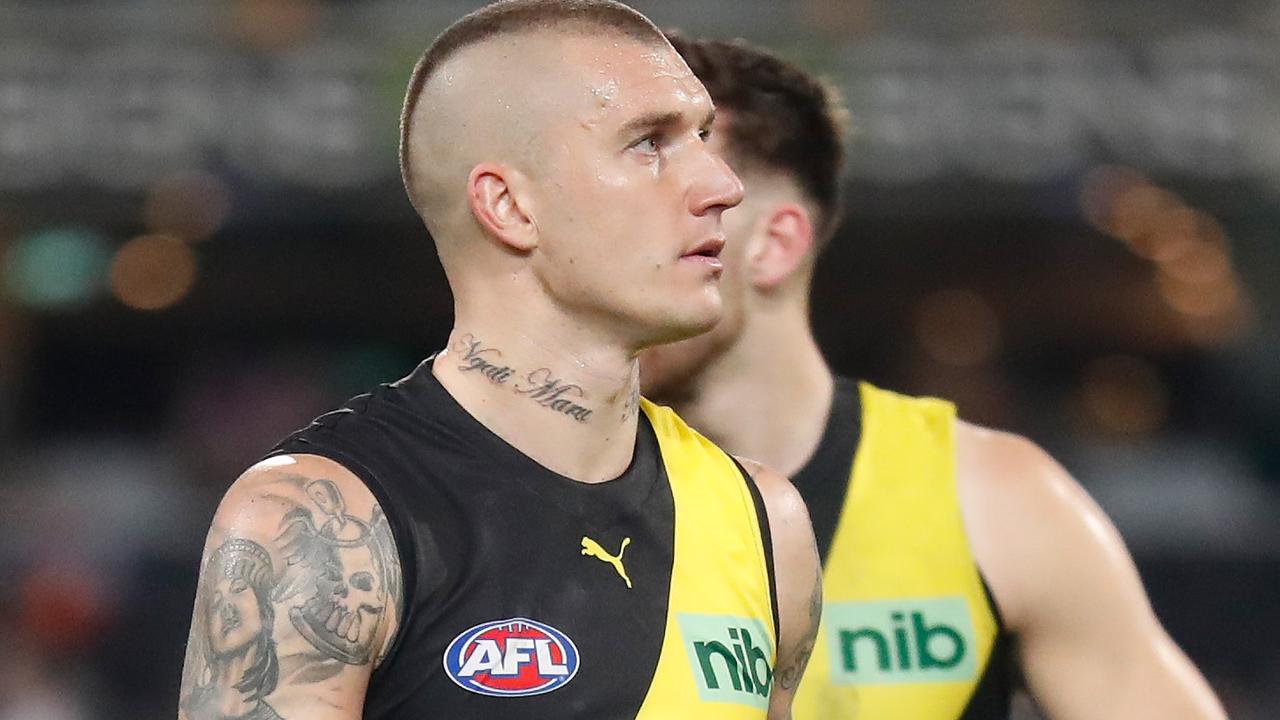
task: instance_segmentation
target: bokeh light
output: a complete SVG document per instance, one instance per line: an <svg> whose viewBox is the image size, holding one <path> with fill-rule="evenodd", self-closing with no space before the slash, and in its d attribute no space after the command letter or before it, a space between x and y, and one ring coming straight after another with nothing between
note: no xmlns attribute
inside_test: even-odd
<svg viewBox="0 0 1280 720"><path fill-rule="evenodd" d="M99 574L93 568L54 561L38 565L20 582L20 626L41 647L60 657L86 649L99 639L107 623L110 609L104 595Z"/></svg>
<svg viewBox="0 0 1280 720"><path fill-rule="evenodd" d="M1201 214L1190 208L1180 205L1170 205L1162 214L1152 218L1146 231L1132 238L1130 244L1134 252L1154 262L1160 263L1169 261L1190 250L1198 241L1199 223L1198 219Z"/></svg>
<svg viewBox="0 0 1280 720"><path fill-rule="evenodd" d="M1122 190L1114 199L1108 220L1108 227L1111 235L1129 244L1134 251L1144 255L1145 242L1167 216L1179 206L1178 199L1165 190L1148 183L1139 183Z"/></svg>
<svg viewBox="0 0 1280 720"><path fill-rule="evenodd" d="M1154 292L1176 315L1188 338L1199 344L1218 343L1240 336L1248 327L1248 295L1233 267L1227 234L1221 223L1209 214L1186 205L1175 195L1155 186L1140 173L1124 167L1102 166L1088 173L1081 185L1080 202L1083 217L1093 227L1126 243L1135 254L1152 261L1155 271L1152 285Z"/></svg>
<svg viewBox="0 0 1280 720"><path fill-rule="evenodd" d="M290 48L313 36L319 28L323 19L324 5L314 0L237 0L232 4L230 29L235 35L254 48L265 51L278 51Z"/></svg>
<svg viewBox="0 0 1280 720"><path fill-rule="evenodd" d="M1093 424L1106 431L1126 435L1140 435L1155 431L1166 422L1169 408L1168 388L1158 369L1148 361L1134 356L1116 355L1095 360L1085 367L1080 387L1080 396L1084 410Z"/></svg>
<svg viewBox="0 0 1280 720"><path fill-rule="evenodd" d="M998 349L1001 335L1000 324L993 307L985 298L970 290L951 288L937 291L922 299L917 309L915 327L917 343L936 361L945 365L962 367L978 365L990 360Z"/></svg>
<svg viewBox="0 0 1280 720"><path fill-rule="evenodd" d="M1080 188L1080 202L1082 215L1088 224L1103 233L1112 234L1112 214L1116 198L1129 189L1149 184L1145 177L1135 169L1121 166L1103 165L1094 168L1084 175Z"/></svg>
<svg viewBox="0 0 1280 720"><path fill-rule="evenodd" d="M1207 282L1188 282L1166 273L1161 273L1156 276L1156 283L1160 295L1170 307L1182 314L1204 318L1225 315L1235 308L1241 298L1241 290L1233 274L1228 274L1215 281Z"/></svg>
<svg viewBox="0 0 1280 720"><path fill-rule="evenodd" d="M1215 219L1203 213L1195 213L1193 241L1181 245L1176 253L1167 253L1158 259L1160 272L1187 283L1209 283L1221 280L1232 273L1232 265L1225 233Z"/></svg>
<svg viewBox="0 0 1280 720"><path fill-rule="evenodd" d="M104 240L97 233L77 228L54 228L40 231L18 238L10 248L5 259L3 285L8 294L19 302L34 309L65 309L81 306L89 301L102 289L104 272L110 256Z"/></svg>
<svg viewBox="0 0 1280 720"><path fill-rule="evenodd" d="M174 174L154 183L148 188L143 208L143 218L149 232L171 236L190 242L201 242L213 235L225 222L231 210L230 193L225 183L216 176L205 172L192 171Z"/></svg>
<svg viewBox="0 0 1280 720"><path fill-rule="evenodd" d="M161 235L146 235L129 240L117 252L110 267L110 283L113 294L124 304L135 309L156 310L171 306L184 297L194 284L196 277L196 264L194 253L187 245L172 237Z"/></svg>

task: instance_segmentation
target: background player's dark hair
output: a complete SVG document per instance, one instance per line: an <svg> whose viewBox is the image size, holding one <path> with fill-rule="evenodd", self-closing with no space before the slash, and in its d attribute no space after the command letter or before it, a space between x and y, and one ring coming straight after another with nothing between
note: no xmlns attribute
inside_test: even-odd
<svg viewBox="0 0 1280 720"><path fill-rule="evenodd" d="M832 85L770 52L739 40L731 42L689 38L676 31L668 31L666 36L707 89L718 108L729 111L727 146L735 169L782 172L793 178L818 211L815 221L815 244L820 252L838 225L842 210L840 180L844 163L843 138L846 132L848 113Z"/></svg>
<svg viewBox="0 0 1280 720"><path fill-rule="evenodd" d="M463 17L444 30L427 49L416 65L410 79L401 113L399 155L402 178L412 197L410 160L408 150L413 118L424 85L444 62L462 49L497 36L539 30L566 30L596 33L613 32L645 42L665 43L663 34L646 16L615 0L503 0L483 7Z"/></svg>

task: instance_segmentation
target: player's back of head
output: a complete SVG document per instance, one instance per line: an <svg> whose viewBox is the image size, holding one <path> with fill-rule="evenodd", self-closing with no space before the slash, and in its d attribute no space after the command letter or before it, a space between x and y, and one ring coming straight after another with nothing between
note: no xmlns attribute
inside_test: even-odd
<svg viewBox="0 0 1280 720"><path fill-rule="evenodd" d="M727 120L725 142L731 164L741 174L783 174L792 179L816 211L815 240L817 251L828 241L840 219L842 208L840 182L845 158L843 139L847 131L848 113L833 87L813 74L771 52L744 42L692 38L670 30L667 37L705 87Z"/></svg>

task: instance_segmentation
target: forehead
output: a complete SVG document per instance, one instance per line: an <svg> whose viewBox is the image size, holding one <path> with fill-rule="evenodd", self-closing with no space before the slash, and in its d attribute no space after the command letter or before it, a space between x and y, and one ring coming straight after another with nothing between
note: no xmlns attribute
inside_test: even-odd
<svg viewBox="0 0 1280 720"><path fill-rule="evenodd" d="M711 99L704 87L680 56L668 45L656 43L646 43L623 37L569 37L564 44L564 58L575 70L583 85L582 120L596 123L625 122L635 114L657 111L673 111L697 113L697 123L711 106Z"/></svg>

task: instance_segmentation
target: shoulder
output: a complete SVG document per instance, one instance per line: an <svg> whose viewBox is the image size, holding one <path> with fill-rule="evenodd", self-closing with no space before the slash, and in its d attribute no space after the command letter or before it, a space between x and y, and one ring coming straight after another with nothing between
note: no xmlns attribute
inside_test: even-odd
<svg viewBox="0 0 1280 720"><path fill-rule="evenodd" d="M332 460L308 455L281 455L256 464L232 483L215 514L206 543L184 669L180 717L202 717L214 706L222 716L302 716L325 719L358 717L369 672L385 655L398 626L402 579L398 554L385 517L368 489L354 474Z"/></svg>
<svg viewBox="0 0 1280 720"><path fill-rule="evenodd" d="M759 491L766 513L778 586L781 592L796 582L807 580L818 554L810 519L805 502L790 480L771 468L753 460L736 458L751 477Z"/></svg>
<svg viewBox="0 0 1280 720"><path fill-rule="evenodd" d="M1012 521L1026 524L1030 530L1038 523L1046 521L1060 521L1101 512L1085 491L1053 457L1039 445L1025 437L1013 433L990 429L957 420L955 426L957 477L963 502L979 505L998 504L1006 514L1016 515Z"/></svg>
<svg viewBox="0 0 1280 720"><path fill-rule="evenodd" d="M956 421L957 486L968 534L977 560L1011 628L1033 622L1038 608L1046 608L1076 594L1070 586L1084 567L1101 573L1089 581L1104 580L1105 574L1130 575L1132 562L1117 530L1099 506L1061 464L1035 442L1019 435Z"/></svg>
<svg viewBox="0 0 1280 720"><path fill-rule="evenodd" d="M799 534L800 541L804 539L804 531L809 533L808 539L812 542L812 531L809 524L809 516L803 498L790 480L770 467L756 461L741 457L735 457L754 482L759 491L768 515L772 531L776 534L778 527L786 529L788 534Z"/></svg>
<svg viewBox="0 0 1280 720"><path fill-rule="evenodd" d="M367 486L356 474L333 459L314 455L291 454L272 457L249 468L230 486L213 518L210 539L241 538L259 544L272 561L275 574L274 598L311 597L324 590L324 573L339 570L350 587L340 586L344 597L360 590L377 597L379 607L386 606L377 622L369 623L349 646L335 640L327 650L331 657L347 664L365 664L384 652L398 624L403 597L400 552L384 511Z"/></svg>
<svg viewBox="0 0 1280 720"><path fill-rule="evenodd" d="M954 435L957 477L962 495L968 492L973 498L1007 503L1026 504L1022 509L1044 511L1063 510L1070 506L1071 496L1082 491L1058 462L1036 443L1021 435L983 427L956 419Z"/></svg>
<svg viewBox="0 0 1280 720"><path fill-rule="evenodd" d="M259 462L249 468L233 482L224 495L215 516L225 522L234 521L238 524L251 524L278 519L280 512L289 510L300 504L312 504L335 491L346 502L355 501L362 505L376 505L372 494L362 480L353 472L335 460L322 456L303 454L281 454Z"/></svg>

